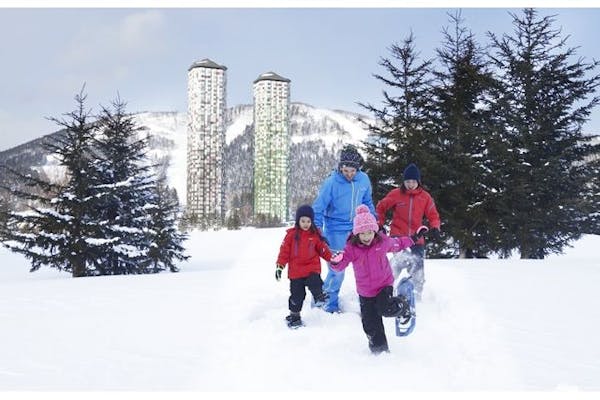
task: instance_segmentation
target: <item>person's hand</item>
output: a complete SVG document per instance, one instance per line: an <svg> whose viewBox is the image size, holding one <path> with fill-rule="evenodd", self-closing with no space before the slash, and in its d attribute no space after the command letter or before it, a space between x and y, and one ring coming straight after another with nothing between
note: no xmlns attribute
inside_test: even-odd
<svg viewBox="0 0 600 400"><path fill-rule="evenodd" d="M427 226L423 225L416 230L415 234L412 235L411 238L415 244L420 238L422 238L425 234L425 233L429 231L429 229Z"/></svg>
<svg viewBox="0 0 600 400"><path fill-rule="evenodd" d="M334 252L330 260L330 263L334 265L335 265L341 262L343 258L343 252Z"/></svg>
<svg viewBox="0 0 600 400"><path fill-rule="evenodd" d="M385 234L387 234L387 231L384 225L379 225L379 229L378 232Z"/></svg>
<svg viewBox="0 0 600 400"><path fill-rule="evenodd" d="M432 228L430 232L430 236L436 241L441 241L441 233L439 228Z"/></svg>
<svg viewBox="0 0 600 400"><path fill-rule="evenodd" d="M284 267L283 265L277 264L276 266L275 277L276 281L280 281Z"/></svg>

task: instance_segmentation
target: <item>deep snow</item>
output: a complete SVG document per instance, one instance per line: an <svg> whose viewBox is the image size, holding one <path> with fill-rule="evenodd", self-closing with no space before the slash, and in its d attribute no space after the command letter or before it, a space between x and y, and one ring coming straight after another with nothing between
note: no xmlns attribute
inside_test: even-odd
<svg viewBox="0 0 600 400"><path fill-rule="evenodd" d="M166 391L505 391L600 391L600 264L596 249L600 248L600 236L585 236L564 254L539 261L519 260L427 260L424 300L417 304L418 324L411 337L395 337L392 320L386 319L386 330L391 353L371 356L361 324L352 268L348 268L340 297L345 313L334 316L310 307L310 294L301 313L307 327L293 331L285 327L289 280L274 281L274 265L285 228L260 229L246 228L236 231L194 232L186 243L191 259L181 264L181 272L152 275L77 278L47 268L30 274L28 261L0 247L0 391L101 391L105 390Z"/></svg>

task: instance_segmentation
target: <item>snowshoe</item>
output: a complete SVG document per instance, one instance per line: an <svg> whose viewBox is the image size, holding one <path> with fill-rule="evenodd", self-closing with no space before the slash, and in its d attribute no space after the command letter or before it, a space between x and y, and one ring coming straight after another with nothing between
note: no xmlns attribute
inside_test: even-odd
<svg viewBox="0 0 600 400"><path fill-rule="evenodd" d="M415 303L414 285L410 276L402 277L396 287L396 293L398 297L404 297L403 300L407 302L409 306L408 312L405 313L395 318L396 336L407 336L414 330L416 322Z"/></svg>
<svg viewBox="0 0 600 400"><path fill-rule="evenodd" d="M304 324L301 319L300 315L295 313L291 313L290 315L286 316L285 321L286 319L287 326L291 329L296 329L301 327L305 325Z"/></svg>

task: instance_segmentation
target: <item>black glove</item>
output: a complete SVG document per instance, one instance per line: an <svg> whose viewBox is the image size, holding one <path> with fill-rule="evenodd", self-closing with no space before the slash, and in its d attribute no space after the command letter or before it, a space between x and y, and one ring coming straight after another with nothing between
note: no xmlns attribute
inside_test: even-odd
<svg viewBox="0 0 600 400"><path fill-rule="evenodd" d="M421 238L425 235L425 233L429 231L429 230L426 225L422 225L416 230L415 234L412 235L411 238L415 243Z"/></svg>
<svg viewBox="0 0 600 400"><path fill-rule="evenodd" d="M275 279L278 281L280 281L282 274L282 272L284 268L285 267L277 263L276 268L275 275Z"/></svg>
<svg viewBox="0 0 600 400"><path fill-rule="evenodd" d="M388 234L387 233L386 229L384 225L379 225L379 230L377 231L384 234Z"/></svg>
<svg viewBox="0 0 600 400"><path fill-rule="evenodd" d="M436 241L441 241L441 233L439 229L440 228L432 228L430 232L430 236Z"/></svg>

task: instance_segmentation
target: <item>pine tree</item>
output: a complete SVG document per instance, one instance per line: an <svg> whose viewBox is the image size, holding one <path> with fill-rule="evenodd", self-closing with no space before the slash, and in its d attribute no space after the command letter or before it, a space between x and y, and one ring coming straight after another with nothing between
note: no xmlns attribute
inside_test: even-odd
<svg viewBox="0 0 600 400"><path fill-rule="evenodd" d="M383 198L388 191L402 182L402 171L411 162L420 163L426 156L431 117L430 90L432 60L419 61L419 54L415 49L413 32L400 44L393 44L390 49L391 58L382 58L379 63L390 76L375 74L374 77L390 88L383 91L384 99L382 108L360 103L362 107L373 113L376 120L375 124L369 126L370 134L367 140L363 143L366 156L365 168L372 181L374 202Z"/></svg>
<svg viewBox="0 0 600 400"><path fill-rule="evenodd" d="M68 120L50 119L65 128L57 143L46 142L45 147L54 154L60 166L65 167L67 174L67 182L61 185L46 181L31 174L24 174L14 170L9 171L19 176L29 190L8 189L15 195L29 201L29 210L22 212L11 212L8 216L8 231L6 245L13 251L21 253L32 262L31 272L44 265L73 273L73 277L95 275L94 263L101 250L102 239L98 232L89 178L93 176L91 162L93 158L92 142L95 126L89 120L90 112L85 109L85 96L82 91L75 98L78 107L73 112L66 114Z"/></svg>
<svg viewBox="0 0 600 400"><path fill-rule="evenodd" d="M0 197L0 242L5 241L8 236L8 226L7 226L10 210L7 201L2 197Z"/></svg>
<svg viewBox="0 0 600 400"><path fill-rule="evenodd" d="M588 216L582 223L582 233L600 235L600 207L597 206L600 205L600 179L591 178L583 187L584 191L583 195L584 211ZM593 148L589 151L593 154L587 157L585 163L584 168L587 168L590 177L596 177L600 176L600 137L596 137L595 143L587 144Z"/></svg>
<svg viewBox="0 0 600 400"><path fill-rule="evenodd" d="M227 229L230 230L239 230L241 225L241 219L239 213L239 208L233 208L231 212L231 213L227 219Z"/></svg>
<svg viewBox="0 0 600 400"><path fill-rule="evenodd" d="M177 228L177 222L180 209L176 193L168 189L163 178L157 182L156 189L156 206L148 208L151 224L150 228L148 231L151 241L148 253L149 263L147 267L148 272L157 272L168 269L172 272L180 271L174 263L175 260L184 261L190 258L184 254L183 242L187 239L187 235L180 232Z"/></svg>
<svg viewBox="0 0 600 400"><path fill-rule="evenodd" d="M146 273L149 262L149 250L152 242L148 233L152 223L148 210L157 207L155 194L156 178L151 166L146 162L147 138L139 134L142 129L135 124L132 116L125 113L125 103L117 98L112 104L112 109L103 107L99 122L102 131L95 144L101 156L95 163L98 181L95 187L99 201L98 212L104 237L108 240L105 244L101 275L135 274Z"/></svg>
<svg viewBox="0 0 600 400"><path fill-rule="evenodd" d="M447 237L452 237L461 257L486 254L489 250L490 230L493 216L489 213L491 196L487 184L489 171L485 154L489 139L486 128L487 109L483 105L493 81L492 75L484 58L484 53L475 41L474 35L465 28L460 12L450 16L451 29L444 28L442 46L436 50L440 67L434 71L436 80L432 90L435 110L433 117L435 134L431 136L427 145L429 152L420 162L438 210L443 217L444 224L443 228Z"/></svg>
<svg viewBox="0 0 600 400"><path fill-rule="evenodd" d="M502 205L498 210L499 239L507 252L516 247L520 250L522 258L543 258L550 253L561 251L568 242L579 237L590 218L591 202L589 184L597 179L597 168L591 168L583 161L599 149L590 143L593 137L584 135L582 128L599 99L593 95L600 81L600 76L592 75L598 64L597 60L587 64L582 58L575 60L576 48L566 48L566 40L558 29L553 29L554 16L539 18L535 9L525 9L522 16L511 14L515 28L513 36L504 34L501 39L490 33L494 52L490 56L497 69L499 88L494 94L495 126L493 131L495 138L491 158L502 164L501 175L497 176Z"/></svg>
<svg viewBox="0 0 600 400"><path fill-rule="evenodd" d="M32 272L44 265L71 272L74 277L100 275L152 273L167 269L176 272L175 260L186 260L182 243L187 237L176 230L178 203L176 193L167 189L163 179L159 181L145 155L147 146L145 137L137 137L141 129L135 125L133 118L125 113L125 103L119 100L113 103L114 111L104 108L101 117L95 121L90 121L90 111L86 111L84 106L85 96L80 93L76 98L78 108L67 115L69 120L51 119L66 129L56 143L46 143L47 148L67 171L67 178L64 184L48 182L33 174L24 174L4 166L4 168L19 177L28 190L6 188L10 193L28 201L30 210L23 212L3 211L1 218L6 218L6 227L3 231L4 244L12 250L23 254L32 261Z"/></svg>

